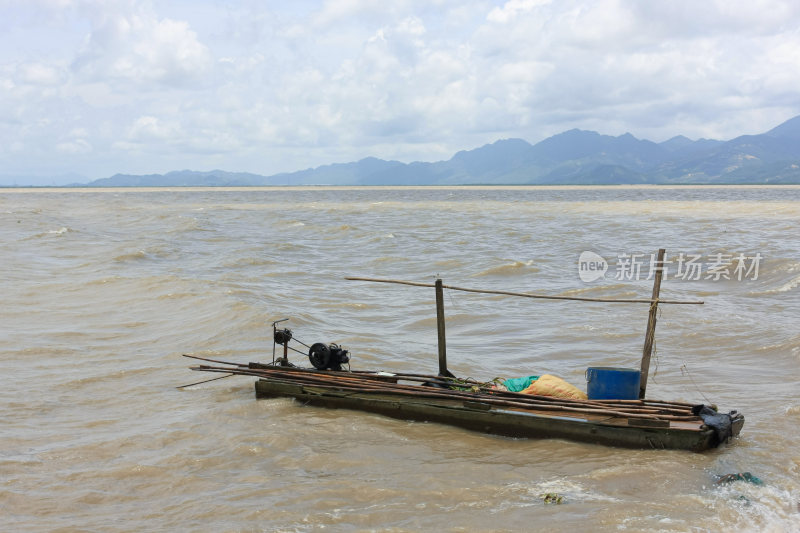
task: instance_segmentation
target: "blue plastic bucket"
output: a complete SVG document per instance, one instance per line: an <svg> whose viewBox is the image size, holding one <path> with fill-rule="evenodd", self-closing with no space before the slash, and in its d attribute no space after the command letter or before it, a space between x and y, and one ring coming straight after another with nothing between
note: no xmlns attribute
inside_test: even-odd
<svg viewBox="0 0 800 533"><path fill-rule="evenodd" d="M587 395L590 400L617 399L624 400L638 399L641 373L639 370L624 368L600 367L591 367L586 370L587 390Z"/></svg>

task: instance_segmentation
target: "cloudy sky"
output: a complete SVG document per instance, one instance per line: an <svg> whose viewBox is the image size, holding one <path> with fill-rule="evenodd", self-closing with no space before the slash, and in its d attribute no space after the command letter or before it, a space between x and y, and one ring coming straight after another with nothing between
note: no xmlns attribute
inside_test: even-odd
<svg viewBox="0 0 800 533"><path fill-rule="evenodd" d="M179 169L247 171L266 175L373 156L407 162L449 159L457 150L474 148L502 138L519 137L533 143L568 129L577 128L662 141L679 134L725 140L744 133L760 133L800 113L800 3L796 0L515 0L501 1L439 0L222 1L206 0L0 0L0 183L28 175L45 176L37 182L49 183L69 179L52 177L77 173L90 180L118 173L161 173Z"/></svg>

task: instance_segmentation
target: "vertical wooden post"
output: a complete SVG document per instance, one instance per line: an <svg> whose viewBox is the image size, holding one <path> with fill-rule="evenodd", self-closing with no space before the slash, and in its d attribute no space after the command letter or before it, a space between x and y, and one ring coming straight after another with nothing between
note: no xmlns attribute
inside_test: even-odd
<svg viewBox="0 0 800 533"><path fill-rule="evenodd" d="M437 278L435 283L436 299L437 320L438 342L439 370L439 375L453 377L453 375L447 370L446 355L445 322L443 294L442 280Z"/></svg>
<svg viewBox="0 0 800 533"><path fill-rule="evenodd" d="M665 249L659 249L656 262L656 269L652 294L652 302L650 306L648 321L641 363L641 370L639 394L639 399L645 399L651 355L654 342L654 338L657 316L658 301L663 272L663 265Z"/></svg>

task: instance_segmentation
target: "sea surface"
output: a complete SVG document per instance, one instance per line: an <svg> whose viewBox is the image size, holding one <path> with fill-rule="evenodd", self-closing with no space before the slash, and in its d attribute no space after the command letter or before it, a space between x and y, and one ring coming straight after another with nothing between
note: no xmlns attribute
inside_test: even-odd
<svg viewBox="0 0 800 533"><path fill-rule="evenodd" d="M800 187L566 187L336 188L237 189L0 189L0 531L122 532L165 531L571 531L800 531ZM745 413L742 435L724 447L706 453L622 449L562 441L501 438L437 424L400 421L364 413L306 406L289 399L255 400L252 378L238 376L181 389L176 387L215 376L191 371L183 352L242 363L272 359L271 322L282 318L302 342L337 342L352 352L352 369L435 373L437 369L434 289L344 280L346 276L398 279L478 288L604 298L649 298L649 257L663 247L670 261L660 297L704 301L703 305L661 305L648 390L649 398L709 403ZM585 389L584 371L591 366L639 367L648 309L646 304L552 301L465 293L445 291L449 367L456 375L481 379L551 373ZM579 277L579 256L587 250L608 261L605 276L587 283ZM749 471L764 483L714 484L719 475ZM543 502L547 492L563 496L560 506ZM292 352L290 361L305 365L304 356Z"/></svg>

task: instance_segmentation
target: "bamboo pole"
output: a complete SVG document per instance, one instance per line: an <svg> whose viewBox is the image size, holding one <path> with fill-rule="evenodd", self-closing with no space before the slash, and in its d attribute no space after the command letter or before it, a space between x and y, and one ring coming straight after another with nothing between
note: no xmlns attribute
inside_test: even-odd
<svg viewBox="0 0 800 533"><path fill-rule="evenodd" d="M206 383L226 378L235 375L235 373L228 373L228 374L221 376L201 381L185 385L175 387L178 389L182 389L197 385Z"/></svg>
<svg viewBox="0 0 800 533"><path fill-rule="evenodd" d="M694 420L698 419L689 410L668 409L643 405L606 404L601 401L577 400L506 392L483 390L478 392L462 390L444 389L380 382L355 376L310 371L306 372L286 371L284 367L278 367L271 369L228 369L219 367L202 366L191 369L212 372L227 372L258 377L272 381L330 388L332 390L353 390L392 393L400 393L419 397L458 398L500 405L510 405L535 409L558 410L610 415L681 420Z"/></svg>
<svg viewBox="0 0 800 533"><path fill-rule="evenodd" d="M234 373L265 378L272 382L297 384L331 391L378 394L382 393L433 399L472 400L492 405L525 409L577 413L625 418L652 419L683 421L697 421L697 416L684 416L623 409L613 409L600 405L576 405L560 403L554 398L550 401L539 401L521 398L495 398L490 395L480 395L472 392L398 385L390 386L367 382L359 383L346 382L342 383L333 383L321 375L296 375L272 376L263 374L263 370L243 370L235 369ZM227 369L207 367L201 370L213 372L223 372Z"/></svg>
<svg viewBox="0 0 800 533"><path fill-rule="evenodd" d="M516 399L535 400L575 405L606 406L604 407L619 406L629 409L656 409L663 413L690 413L694 404L670 401L646 400L584 400L534 395L493 389L478 381L423 374L395 373L391 376L402 381L441 385L447 387L478 387L478 394L485 394ZM335 381L371 381L386 383L389 376L380 376L373 372L357 371L326 371L297 367L287 367L257 364L245 365L227 362L221 363L248 369L246 373L233 369L201 365L189 368L200 371L226 371L261 377L298 375L302 376L309 376L313 379L327 379ZM416 388L420 385L398 385L392 380L391 385Z"/></svg>
<svg viewBox="0 0 800 533"><path fill-rule="evenodd" d="M247 367L247 364L241 364L233 362L222 361L220 360L202 357L192 354L182 354L183 358L184 357L200 360L222 364L241 367Z"/></svg>
<svg viewBox="0 0 800 533"><path fill-rule="evenodd" d="M447 370L446 353L445 318L444 311L443 287L441 279L437 278L435 285L437 320L438 352L439 362L439 376L455 377Z"/></svg>
<svg viewBox="0 0 800 533"><path fill-rule="evenodd" d="M654 343L654 339L660 290L663 272L663 265L665 249L661 248L658 252L656 264L656 269L652 293L652 302L650 307L641 363L641 368L639 394L639 399L645 399L651 355Z"/></svg>
<svg viewBox="0 0 800 533"><path fill-rule="evenodd" d="M537 299L564 300L594 302L623 303L645 303L652 304L654 299L622 299L600 298L576 297L548 295L507 291L476 289L446 285L442 285L442 288L459 291L466 292L524 297ZM345 280L399 284L411 286L436 288L435 284L396 280L347 276ZM704 304L703 301L658 300L662 304Z"/></svg>

